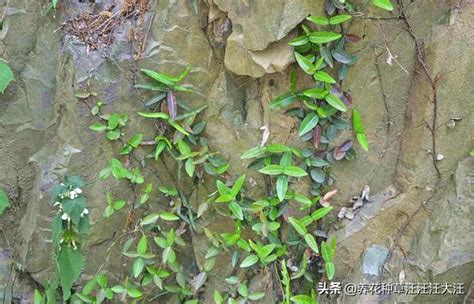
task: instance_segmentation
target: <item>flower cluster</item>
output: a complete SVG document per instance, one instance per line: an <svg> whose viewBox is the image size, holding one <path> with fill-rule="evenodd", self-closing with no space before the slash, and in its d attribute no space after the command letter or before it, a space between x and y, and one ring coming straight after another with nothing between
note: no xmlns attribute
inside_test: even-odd
<svg viewBox="0 0 474 304"><path fill-rule="evenodd" d="M69 191L59 194L59 198L61 199L68 198L72 200L76 198L81 194L82 194L82 189L78 187L71 190L71 189ZM62 186L68 186L63 183L59 184ZM71 188L72 188L72 184L68 187Z"/></svg>
<svg viewBox="0 0 474 304"><path fill-rule="evenodd" d="M72 200L76 199L83 192L81 188L77 187L73 189L59 194L58 197L61 200L67 198L71 199ZM70 223L71 219L70 215L65 212L61 201L56 201L53 206L59 208L58 213L62 213L61 218L64 221L68 221ZM89 214L89 210L85 207L81 213L81 218L88 214ZM63 183L59 184L64 187L73 188L72 186L68 186Z"/></svg>

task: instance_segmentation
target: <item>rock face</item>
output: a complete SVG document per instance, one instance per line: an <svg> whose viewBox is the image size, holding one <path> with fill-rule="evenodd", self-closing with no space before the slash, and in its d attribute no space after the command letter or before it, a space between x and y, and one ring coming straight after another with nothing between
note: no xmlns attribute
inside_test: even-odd
<svg viewBox="0 0 474 304"><path fill-rule="evenodd" d="M232 1L228 0L215 0L214 3L221 11L225 12L232 23L232 33L228 38L225 54L225 67L230 71L238 75L243 75L255 77L260 77L267 73L282 72L293 61L292 48L287 45L288 40L295 37L289 34L305 18L311 14L322 12L323 6L318 1L300 0L276 0L269 3L263 1L247 0Z"/></svg>
<svg viewBox="0 0 474 304"><path fill-rule="evenodd" d="M239 157L242 152L260 143L262 126L267 125L271 131L270 142L286 142L291 145L302 145L296 133L291 130L296 121L278 111L268 109L270 101L288 89L292 50L286 42L298 33L298 25L310 14L323 14L324 1L284 0L260 1L256 0L158 1L144 16L147 32L141 60L134 61L136 46L129 41L130 29L137 25L130 19L113 32L114 42L106 49L89 50L84 43L58 29L62 22L88 10L99 12L114 3L120 7L124 1L98 0L94 6L78 1L65 1L58 12L44 16L40 1L1 1L1 7L8 5L0 42L0 52L14 71L16 79L0 97L0 187L7 190L13 205L0 220L4 237L0 237L0 299L6 301L21 300L30 304L33 281L44 285L55 269L50 244L52 210L48 203L51 188L63 174L79 175L88 183L84 189L91 211L92 229L87 246L87 265L82 278L86 280L101 267L113 277L122 264L119 248L113 246L113 237L120 233L126 219L119 215L104 220L105 192L112 192L114 197L132 200L133 190L112 180L97 180L98 173L119 148L88 128L95 120L84 100L74 97L77 91L90 91L106 102L105 112L130 113L130 122L125 131L125 139L138 131L151 134L154 127L133 114L142 109L149 95L134 88L134 84L143 80L138 68L149 68L176 75L190 65L192 70L186 81L197 93L177 96L194 106L208 104L204 117L207 122L206 133L212 147L230 161L232 173L239 174L246 170ZM467 293L474 279L473 221L474 211L473 181L474 161L467 156L474 145L473 62L469 50L473 49L474 6L470 0L451 5L441 1L415 1L405 5L408 24L399 15L398 7L390 14L369 8L368 15L353 19L349 31L364 38L350 50L361 58L351 70L343 86L352 92L354 104L363 114L370 148L368 153L359 150L356 161L339 163L336 167L338 195L335 206L343 206L367 184L372 188L373 202L364 205L352 221L330 222L324 227L339 238L336 259L337 280L351 283L397 282L402 270L408 282L463 282ZM340 297L341 303L366 303L385 300L419 303L449 303L462 301L463 295L436 297L412 296L385 298ZM204 234L197 234L186 254L190 264L201 269L208 244ZM218 286L230 272L229 256L218 260L221 266L207 284ZM208 225L217 231L226 231L229 225L217 216L198 223L201 230ZM166 163L153 163L161 180L172 181ZM260 273L252 281L256 287L270 274ZM198 194L189 186L189 194L198 201ZM23 276L21 287L12 272ZM147 179L158 184L157 177L150 174ZM276 295L270 284L266 293ZM435 161L437 154L444 155L444 160ZM213 301L209 292L204 303ZM341 141L352 135L342 133Z"/></svg>

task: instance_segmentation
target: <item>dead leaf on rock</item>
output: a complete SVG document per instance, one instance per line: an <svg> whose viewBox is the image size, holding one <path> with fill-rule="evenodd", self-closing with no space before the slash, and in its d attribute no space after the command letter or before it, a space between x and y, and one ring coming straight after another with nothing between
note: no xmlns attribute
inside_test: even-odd
<svg viewBox="0 0 474 304"><path fill-rule="evenodd" d="M363 206L363 200L360 198L358 196L354 202L352 209L352 210L356 210Z"/></svg>
<svg viewBox="0 0 474 304"><path fill-rule="evenodd" d="M370 199L370 187L367 185L365 185L362 192L361 197L362 200L364 201L364 200L368 202L372 201Z"/></svg>
<svg viewBox="0 0 474 304"><path fill-rule="evenodd" d="M336 195L338 190L336 189L331 191L330 191L325 194L320 200L320 204L325 207L326 207L330 206L330 202L329 200L335 195Z"/></svg>
<svg viewBox="0 0 474 304"><path fill-rule="evenodd" d="M270 131L268 125L265 125L260 128L263 132L261 144L261 147L265 146L268 140L270 135Z"/></svg>
<svg viewBox="0 0 474 304"><path fill-rule="evenodd" d="M406 278L406 275L404 270L401 270L399 274L399 283L404 283Z"/></svg>
<svg viewBox="0 0 474 304"><path fill-rule="evenodd" d="M315 129L313 131L313 146L316 148L314 149L318 149L319 145L321 141L321 128L318 124Z"/></svg>
<svg viewBox="0 0 474 304"><path fill-rule="evenodd" d="M197 218L201 217L208 209L208 203L206 202L201 204L200 205L197 212Z"/></svg>
<svg viewBox="0 0 474 304"><path fill-rule="evenodd" d="M351 209L347 209L346 214L345 212L345 217L350 220L352 220L354 218L354 214L352 210Z"/></svg>
<svg viewBox="0 0 474 304"><path fill-rule="evenodd" d="M345 215L346 215L347 209L346 207L342 207L339 212L338 215L338 219L340 220L344 219Z"/></svg>

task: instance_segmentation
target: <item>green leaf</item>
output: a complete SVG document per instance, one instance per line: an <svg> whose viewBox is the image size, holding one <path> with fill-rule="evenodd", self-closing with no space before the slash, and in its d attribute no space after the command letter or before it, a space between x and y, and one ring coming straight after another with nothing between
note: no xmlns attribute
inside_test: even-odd
<svg viewBox="0 0 474 304"><path fill-rule="evenodd" d="M128 296L129 296L133 298L140 298L142 296L142 292L139 290L135 288L131 288L127 289L127 291Z"/></svg>
<svg viewBox="0 0 474 304"><path fill-rule="evenodd" d="M169 119L169 115L165 113L159 112L152 112L148 113L144 112L138 112L139 115L143 117L150 118L158 118L162 119L167 120Z"/></svg>
<svg viewBox="0 0 474 304"><path fill-rule="evenodd" d="M310 42L307 36L305 35L301 35L289 41L288 44L294 46L299 46L304 45Z"/></svg>
<svg viewBox="0 0 474 304"><path fill-rule="evenodd" d="M118 127L120 119L119 115L115 113L113 113L109 116L108 121L108 129L111 130L112 130Z"/></svg>
<svg viewBox="0 0 474 304"><path fill-rule="evenodd" d="M256 301L263 298L264 296L265 298L265 293L263 292L254 292L256 293L252 293L248 296L248 300L249 299L253 301Z"/></svg>
<svg viewBox="0 0 474 304"><path fill-rule="evenodd" d="M245 283L240 283L238 288L238 292L242 297L247 298L248 296L248 288Z"/></svg>
<svg viewBox="0 0 474 304"><path fill-rule="evenodd" d="M316 70L319 70L323 68L324 56L323 58L322 56L318 58L314 65Z"/></svg>
<svg viewBox="0 0 474 304"><path fill-rule="evenodd" d="M107 218L113 215L114 211L113 207L111 206L107 206L105 210L104 211L103 216Z"/></svg>
<svg viewBox="0 0 474 304"><path fill-rule="evenodd" d="M111 290L115 293L119 294L125 292L125 288L121 285L116 285L112 287Z"/></svg>
<svg viewBox="0 0 474 304"><path fill-rule="evenodd" d="M367 139L365 134L365 130L363 124L361 115L359 111L355 109L353 109L353 127L356 134L357 139L362 148L366 151L368 151L368 144Z"/></svg>
<svg viewBox="0 0 474 304"><path fill-rule="evenodd" d="M291 301L297 304L316 304L316 303L310 296L306 295L298 295L291 297Z"/></svg>
<svg viewBox="0 0 474 304"><path fill-rule="evenodd" d="M310 225L313 221L311 217L308 215L307 215L299 219L299 220L305 227Z"/></svg>
<svg viewBox="0 0 474 304"><path fill-rule="evenodd" d="M177 82L180 82L182 80L190 73L191 69L190 67L186 67L186 68L176 79Z"/></svg>
<svg viewBox="0 0 474 304"><path fill-rule="evenodd" d="M137 252L142 255L146 253L148 244L147 239L148 238L144 235L143 234L139 241L137 245Z"/></svg>
<svg viewBox="0 0 474 304"><path fill-rule="evenodd" d="M169 86L173 86L177 83L176 79L167 75L154 71L146 69L141 69L142 72L146 74L146 75L163 84Z"/></svg>
<svg viewBox="0 0 474 304"><path fill-rule="evenodd" d="M325 265L325 267L328 279L331 280L332 280L335 274L335 266L333 262L326 262Z"/></svg>
<svg viewBox="0 0 474 304"><path fill-rule="evenodd" d="M179 217L174 214L173 213L164 211L160 213L160 218L166 221L174 221L179 220Z"/></svg>
<svg viewBox="0 0 474 304"><path fill-rule="evenodd" d="M372 0L372 4L378 7L386 10L391 11L393 10L393 6L390 0Z"/></svg>
<svg viewBox="0 0 474 304"><path fill-rule="evenodd" d="M91 294L97 285L97 278L95 279L93 279L90 281L83 287L82 292L83 295L87 295Z"/></svg>
<svg viewBox="0 0 474 304"><path fill-rule="evenodd" d="M306 243L311 249L312 250L317 254L319 253L318 247L316 241L312 235L308 233L304 235L304 238Z"/></svg>
<svg viewBox="0 0 474 304"><path fill-rule="evenodd" d="M75 93L75 97L76 97L80 99L85 99L91 96L91 93L89 92L77 92Z"/></svg>
<svg viewBox="0 0 474 304"><path fill-rule="evenodd" d="M316 80L331 84L336 83L336 81L332 76L327 73L323 71L318 71L313 75Z"/></svg>
<svg viewBox="0 0 474 304"><path fill-rule="evenodd" d="M276 184L277 195L279 200L282 201L284 200L288 187L288 176L284 175L279 175L281 176L278 176Z"/></svg>
<svg viewBox="0 0 474 304"><path fill-rule="evenodd" d="M109 131L106 133L106 137L110 140L113 141L118 139L120 137L121 133L119 130L111 130L113 131Z"/></svg>
<svg viewBox="0 0 474 304"><path fill-rule="evenodd" d="M288 220L295 230L302 236L306 235L307 233L306 227L305 226L302 222L297 219L293 217L289 217L289 219Z"/></svg>
<svg viewBox="0 0 474 304"><path fill-rule="evenodd" d="M35 288L34 295L34 304L42 304L44 303L44 299L41 293L41 292L36 289Z"/></svg>
<svg viewBox="0 0 474 304"><path fill-rule="evenodd" d="M347 110L345 105L340 98L333 94L328 94L325 99L328 104L332 106L334 108L340 111L344 112Z"/></svg>
<svg viewBox="0 0 474 304"><path fill-rule="evenodd" d="M273 251L276 246L275 244L268 244L264 246L258 248L257 253L261 260L262 259L263 259L269 255Z"/></svg>
<svg viewBox="0 0 474 304"><path fill-rule="evenodd" d="M141 274L144 268L144 262L142 258L136 258L133 263L132 272L133 272L133 276L136 278Z"/></svg>
<svg viewBox="0 0 474 304"><path fill-rule="evenodd" d="M267 147L267 151L270 153L276 153L291 152L292 150L291 148L281 144L269 144Z"/></svg>
<svg viewBox="0 0 474 304"><path fill-rule="evenodd" d="M0 216L3 215L4 211L11 206L9 200L9 199L7 195L4 191L0 190Z"/></svg>
<svg viewBox="0 0 474 304"><path fill-rule="evenodd" d="M156 236L158 237L154 237L154 239L155 243L161 248L164 249L168 246L167 240L162 237Z"/></svg>
<svg viewBox="0 0 474 304"><path fill-rule="evenodd" d="M177 144L178 151L179 151L182 156L186 156L192 153L191 147L183 140L179 140Z"/></svg>
<svg viewBox="0 0 474 304"><path fill-rule="evenodd" d="M194 162L192 158L190 158L186 160L185 165L185 170L188 175L188 176L193 177L195 171L195 167Z"/></svg>
<svg viewBox="0 0 474 304"><path fill-rule="evenodd" d="M242 220L243 220L243 214L242 209L238 203L234 201L233 200L228 206L232 213L237 219Z"/></svg>
<svg viewBox="0 0 474 304"><path fill-rule="evenodd" d="M256 255L252 254L252 255L247 256L242 262L240 265L240 268L246 268L251 266L257 263L258 261L258 257Z"/></svg>
<svg viewBox="0 0 474 304"><path fill-rule="evenodd" d="M180 125L176 122L169 121L169 124L179 132L187 136L190 134Z"/></svg>
<svg viewBox="0 0 474 304"><path fill-rule="evenodd" d="M214 293L213 295L215 304L223 304L224 302L224 300L220 292L216 289L215 291L214 289Z"/></svg>
<svg viewBox="0 0 474 304"><path fill-rule="evenodd" d="M107 277L103 274L101 274L96 277L96 280L100 287L105 288L107 287L108 281Z"/></svg>
<svg viewBox="0 0 474 304"><path fill-rule="evenodd" d="M240 191L244 183L245 179L245 174L241 176L240 176L236 181L233 186L230 192L230 196L231 195L234 197L238 196L237 195Z"/></svg>
<svg viewBox="0 0 474 304"><path fill-rule="evenodd" d="M343 14L341 15L337 15L330 18L329 21L330 24L333 25L339 24L347 21L351 19L352 17L351 15Z"/></svg>
<svg viewBox="0 0 474 304"><path fill-rule="evenodd" d="M162 259L163 263L167 263L171 264L175 262L176 258L176 255L172 247L167 247L163 250L162 255Z"/></svg>
<svg viewBox="0 0 474 304"><path fill-rule="evenodd" d="M143 138L143 134L139 133L137 134L136 134L129 139L128 144L134 148L137 148L140 143L141 143Z"/></svg>
<svg viewBox="0 0 474 304"><path fill-rule="evenodd" d="M286 107L290 105L295 102L298 98L298 96L290 92L288 92L284 94L279 96L273 100L270 104L270 108L281 108Z"/></svg>
<svg viewBox="0 0 474 304"><path fill-rule="evenodd" d="M160 140L156 146L154 153L154 156L155 160L158 160L159 157L166 147L166 142L161 140Z"/></svg>
<svg viewBox="0 0 474 304"><path fill-rule="evenodd" d="M312 62L306 57L297 52L294 52L295 57L297 62L304 72L310 75L314 75L313 74L316 70Z"/></svg>
<svg viewBox="0 0 474 304"><path fill-rule="evenodd" d="M320 208L314 211L311 215L312 220L315 221L322 218L330 212L333 208L333 206L330 206L326 207Z"/></svg>
<svg viewBox="0 0 474 304"><path fill-rule="evenodd" d="M235 198L235 197L229 194L226 194L219 196L216 200L215 202L220 203L229 202L234 200Z"/></svg>
<svg viewBox="0 0 474 304"><path fill-rule="evenodd" d="M338 33L330 32L314 32L312 33L311 33L309 38L311 42L317 44L321 44L336 40L342 37L342 35Z"/></svg>
<svg viewBox="0 0 474 304"><path fill-rule="evenodd" d="M89 127L91 130L99 132L104 131L107 129L107 126L103 125L105 124L99 123L95 123L89 126Z"/></svg>
<svg viewBox="0 0 474 304"><path fill-rule="evenodd" d="M166 195L173 196L179 195L178 194L178 192L175 187L163 185L158 188L158 190Z"/></svg>
<svg viewBox="0 0 474 304"><path fill-rule="evenodd" d="M12 71L10 68L3 59L0 58L0 92L3 93L9 84L10 82L14 80L14 76Z"/></svg>
<svg viewBox="0 0 474 304"><path fill-rule="evenodd" d="M298 201L300 203L310 206L313 204L311 200L307 197L306 196L301 194L295 193L294 198L294 200Z"/></svg>
<svg viewBox="0 0 474 304"><path fill-rule="evenodd" d="M219 193L222 197L222 195L230 194L230 190L222 181L218 180L217 179L216 184ZM235 196L230 195L233 197Z"/></svg>
<svg viewBox="0 0 474 304"><path fill-rule="evenodd" d="M328 94L328 93L325 89L319 88L312 88L314 89L310 89L303 92L303 95L311 98L320 99L324 99Z"/></svg>
<svg viewBox="0 0 474 304"><path fill-rule="evenodd" d="M149 90L162 92L167 92L168 90L168 88L164 85L160 83L159 84L155 83L143 83L141 84L137 84L134 86L135 88ZM164 94L166 97L166 93ZM150 102L150 100L146 102Z"/></svg>
<svg viewBox="0 0 474 304"><path fill-rule="evenodd" d="M56 259L57 263L58 278L63 292L63 300L68 300L71 295L71 289L73 284L79 277L84 265L84 257L79 249L73 249L73 247L68 245L63 245L60 249Z"/></svg>
<svg viewBox="0 0 474 304"><path fill-rule="evenodd" d="M176 116L175 120L182 120L188 117L198 114L204 110L209 106L207 105L203 105L196 108L182 114Z"/></svg>
<svg viewBox="0 0 474 304"><path fill-rule="evenodd" d="M282 166L278 165L269 165L259 170L260 173L268 175L278 175L283 173L284 169Z"/></svg>
<svg viewBox="0 0 474 304"><path fill-rule="evenodd" d="M309 16L311 17L307 17L306 19L316 24L321 25L329 25L329 21L327 17L323 16Z"/></svg>
<svg viewBox="0 0 474 304"><path fill-rule="evenodd" d="M302 177L307 175L307 172L303 169L299 167L295 166L289 166L285 168L284 167L283 174L294 177Z"/></svg>
<svg viewBox="0 0 474 304"><path fill-rule="evenodd" d="M240 158L242 159L246 159L255 158L260 156L264 154L266 150L266 147L262 147L258 146L250 149L243 153Z"/></svg>
<svg viewBox="0 0 474 304"><path fill-rule="evenodd" d="M239 278L235 276L232 276L225 278L225 281L230 284L235 284L239 282Z"/></svg>
<svg viewBox="0 0 474 304"><path fill-rule="evenodd" d="M325 241L324 240L321 244L321 252L323 259L326 263L331 261L332 260L331 255L330 249L327 245Z"/></svg>
<svg viewBox="0 0 474 304"><path fill-rule="evenodd" d="M357 139L362 148L366 151L368 151L368 142L365 133L357 133L356 136Z"/></svg>
<svg viewBox="0 0 474 304"><path fill-rule="evenodd" d="M291 152L287 151L288 152L284 152L282 157L280 161L280 165L283 167L286 167L291 165L292 163Z"/></svg>
<svg viewBox="0 0 474 304"><path fill-rule="evenodd" d="M364 133L365 131L362 120L361 114L357 109L353 109L353 127L355 132L358 133Z"/></svg>
<svg viewBox="0 0 474 304"><path fill-rule="evenodd" d="M319 119L318 115L314 112L310 112L303 120L299 128L299 136L302 136L311 131L314 129L319 121Z"/></svg>

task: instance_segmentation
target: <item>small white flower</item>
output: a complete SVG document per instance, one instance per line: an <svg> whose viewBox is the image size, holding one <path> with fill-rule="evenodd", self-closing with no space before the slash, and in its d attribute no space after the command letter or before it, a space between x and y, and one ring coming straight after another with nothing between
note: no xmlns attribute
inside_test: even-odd
<svg viewBox="0 0 474 304"><path fill-rule="evenodd" d="M61 206L61 204L58 200L57 202L55 202L53 206L55 207L60 206Z"/></svg>
<svg viewBox="0 0 474 304"><path fill-rule="evenodd" d="M89 210L86 208L85 207L81 214L81 217L85 217L83 216L89 214Z"/></svg>
<svg viewBox="0 0 474 304"><path fill-rule="evenodd" d="M76 188L75 191L77 194L81 194L82 193L82 189L78 188Z"/></svg>
<svg viewBox="0 0 474 304"><path fill-rule="evenodd" d="M71 199L75 199L78 195L74 190L72 191L70 191L69 194L69 198Z"/></svg>
<svg viewBox="0 0 474 304"><path fill-rule="evenodd" d="M69 220L70 218L68 214L67 213L63 213L63 215L61 217L62 220Z"/></svg>

